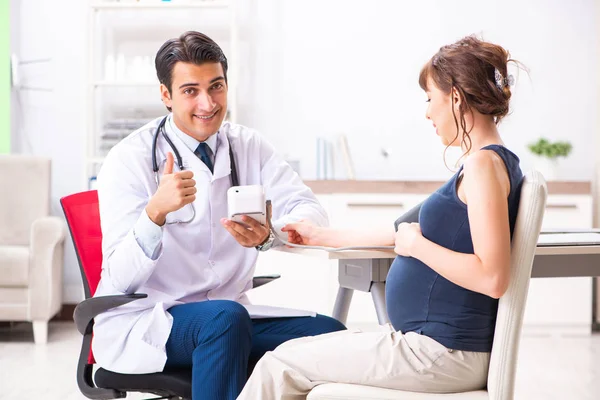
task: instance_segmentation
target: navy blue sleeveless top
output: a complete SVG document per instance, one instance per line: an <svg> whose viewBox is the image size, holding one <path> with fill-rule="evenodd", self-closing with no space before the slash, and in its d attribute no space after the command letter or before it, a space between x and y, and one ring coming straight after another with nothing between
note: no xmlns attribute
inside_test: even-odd
<svg viewBox="0 0 600 400"><path fill-rule="evenodd" d="M498 305L498 300L464 288L449 281L417 259L410 257L397 256L392 265L387 278L386 287L386 301L389 318L394 328L405 333L413 331L432 338L448 348L467 351L491 352ZM462 171L462 165L458 172L423 203L419 213L419 223L424 237L441 246L457 252L474 254L467 211L467 205L460 200L457 193L457 182ZM498 145L490 145L481 149L491 150L497 153L505 163L510 183L510 192L508 198L509 216L511 239L516 219L523 175L519 165L519 158L505 147Z"/></svg>

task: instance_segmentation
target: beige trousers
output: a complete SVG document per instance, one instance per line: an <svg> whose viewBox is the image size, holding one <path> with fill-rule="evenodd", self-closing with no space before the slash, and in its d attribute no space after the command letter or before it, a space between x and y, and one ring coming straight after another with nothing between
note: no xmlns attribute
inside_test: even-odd
<svg viewBox="0 0 600 400"><path fill-rule="evenodd" d="M449 349L429 337L412 332L405 334L396 331L388 324L379 332L344 331L292 340L281 345L272 352L266 353L258 363L238 399L261 400L288 400L305 399L310 390L320 384L331 382L347 383L410 391L440 393L469 391L485 388L490 357L490 353L460 351Z"/></svg>

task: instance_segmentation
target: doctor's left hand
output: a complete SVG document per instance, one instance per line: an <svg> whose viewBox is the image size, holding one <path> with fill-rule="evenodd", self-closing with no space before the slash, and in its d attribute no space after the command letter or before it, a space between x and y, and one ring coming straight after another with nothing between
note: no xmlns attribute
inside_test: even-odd
<svg viewBox="0 0 600 400"><path fill-rule="evenodd" d="M269 235L269 228L260 224L259 222L248 216L242 216L242 220L247 226L247 227L241 224L225 218L221 219L221 223L225 228L236 240L239 243L243 246L249 248L255 247L265 242Z"/></svg>
<svg viewBox="0 0 600 400"><path fill-rule="evenodd" d="M270 228L269 228L271 213L271 208L269 204L266 211L267 215L267 226L262 225L251 217L247 216L242 216L242 220L247 226L225 218L220 219L221 223L225 228L236 240L239 243L243 246L249 248L255 247L265 242L269 236Z"/></svg>

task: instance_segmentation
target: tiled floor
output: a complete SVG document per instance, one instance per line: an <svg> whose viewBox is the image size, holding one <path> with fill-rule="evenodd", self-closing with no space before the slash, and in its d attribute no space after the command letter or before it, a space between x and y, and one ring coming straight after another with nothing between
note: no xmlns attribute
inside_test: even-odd
<svg viewBox="0 0 600 400"><path fill-rule="evenodd" d="M52 323L49 332L49 344L34 346L30 324L15 324L11 327L0 327L0 400L31 400L35 399L54 400L81 400L86 398L79 393L75 379L76 362L80 345L80 336L72 323ZM600 334L587 337L524 337L522 341L517 376L516 400L600 400ZM136 399L147 398L153 396L136 394L127 398Z"/></svg>

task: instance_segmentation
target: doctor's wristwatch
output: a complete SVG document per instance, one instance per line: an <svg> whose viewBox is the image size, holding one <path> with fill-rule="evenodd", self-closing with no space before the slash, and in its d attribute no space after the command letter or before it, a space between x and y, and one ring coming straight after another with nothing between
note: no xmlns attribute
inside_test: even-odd
<svg viewBox="0 0 600 400"><path fill-rule="evenodd" d="M264 242L256 246L255 248L260 251L267 251L272 247L275 240L275 235L274 235L271 223L272 211L272 205L271 200L267 200L265 209L266 213L266 225L269 229L269 235Z"/></svg>
<svg viewBox="0 0 600 400"><path fill-rule="evenodd" d="M255 248L260 251L266 251L270 249L272 247L275 240L275 237L272 231L273 230L269 230L269 235L264 242L256 246Z"/></svg>

